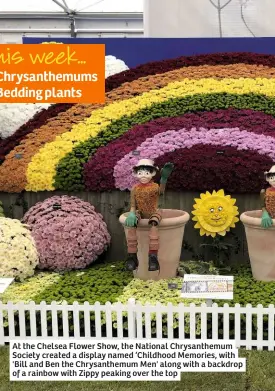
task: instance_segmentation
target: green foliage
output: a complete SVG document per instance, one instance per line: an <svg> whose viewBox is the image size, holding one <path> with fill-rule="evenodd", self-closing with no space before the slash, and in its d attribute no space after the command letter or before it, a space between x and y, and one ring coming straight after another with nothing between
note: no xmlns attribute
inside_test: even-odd
<svg viewBox="0 0 275 391"><path fill-rule="evenodd" d="M230 301L218 300L214 301L220 306L223 306L227 302L231 307L238 303L242 306L249 304L256 308L260 303L263 307L267 307L275 302L275 282L264 282L255 280L252 275L250 267L241 266L240 268L233 270L234 278L234 298ZM268 315L263 315L263 337L267 339L268 333ZM252 314L252 336L253 338L257 336L257 317ZM243 313L241 316L241 336L245 337L246 331L246 317ZM230 320L230 335L234 338L234 316L232 313L229 318ZM223 321L222 317L219 317L219 334L223 335Z"/></svg>
<svg viewBox="0 0 275 391"><path fill-rule="evenodd" d="M39 295L45 291L49 288L50 289L57 284L59 279L60 279L60 275L56 273L43 273L45 272L34 275L33 277L28 278L22 282L16 282L10 285L4 293L0 295L0 299L3 303L7 303L9 301L16 303L21 301L25 303L32 301L35 297Z"/></svg>
<svg viewBox="0 0 275 391"><path fill-rule="evenodd" d="M182 279L174 278L174 279L154 281L144 281L137 279L132 280L125 288L122 295L118 297L117 301L127 305L128 300L134 298L136 302L144 305L147 303L153 305L160 303L164 305L170 303L176 306L181 303L187 306L191 303L200 304L205 300L191 300L180 298ZM167 314L162 314L162 326L163 334L166 336L168 332L168 323ZM156 313L151 313L151 328L152 334L156 334ZM179 316L177 312L173 316L173 328L178 330L179 322ZM190 332L189 323L190 316L186 313L185 318L185 331L187 334ZM169 289L168 284L170 283L174 283L178 285L178 289ZM197 328L196 333L200 334L200 323L198 318L197 320ZM142 322L145 326L145 314L142 314ZM112 320L116 321L116 317L115 313ZM117 325L115 321L114 326L115 328ZM124 322L124 323L127 328L127 322ZM127 313L122 314L126 317Z"/></svg>
<svg viewBox="0 0 275 391"><path fill-rule="evenodd" d="M97 301L104 303L108 301L114 302L133 277L131 272L125 272L125 267L123 262L114 262L95 265L82 271L75 271L67 272L62 275L57 283L49 287L39 294L34 297L35 302L45 301L48 303L55 301L59 303L66 301L71 305L75 300L82 304L87 300L90 304L94 304Z"/></svg>
<svg viewBox="0 0 275 391"><path fill-rule="evenodd" d="M62 273L43 272L36 275L21 283L14 283L8 288L4 294L0 295L0 300L4 302L12 301L15 302L23 301L26 303L32 301L39 303L43 301L49 304L53 301L60 303L66 301L71 305L75 300L82 304L86 301L93 305L96 301L103 303L108 301L112 302L116 301L117 297L122 293L124 288L133 278L132 273L124 271L124 262L115 262L113 263L105 263L95 264L89 268L82 271L73 271Z"/></svg>
<svg viewBox="0 0 275 391"><path fill-rule="evenodd" d="M254 307L261 303L265 307L269 305L275 303L275 282L264 282L255 280L252 275L250 267L246 266L242 266L233 269L230 274L234 274L234 299L230 301L215 301L220 305L227 303L231 306L235 305L236 302L243 306L250 303Z"/></svg>
<svg viewBox="0 0 275 391"><path fill-rule="evenodd" d="M49 287L54 286L54 284L57 284L60 277L57 273L40 273L27 279L22 282L16 282L10 285L4 293L0 295L0 300L4 303L11 302L16 303L21 302L28 303L33 300L35 301L34 298L42 292ZM4 322L4 326L7 327L8 325L8 318L7 313L5 310L3 313ZM18 323L15 316L15 326Z"/></svg>
<svg viewBox="0 0 275 391"><path fill-rule="evenodd" d="M54 184L54 188L69 191L79 191L84 189L83 172L83 164L87 162L92 155L94 155L98 148L106 145L111 141L117 138L136 125L145 123L154 119L165 117L175 117L189 112L202 111L211 111L217 109L226 109L229 107L241 109L249 109L258 110L268 114L275 115L275 98L262 95L250 94L238 94L218 93L214 94L198 94L169 100L159 103L152 104L150 107L145 108L130 116L124 116L113 122L100 132L97 137L93 137L79 144L58 163ZM77 155L82 156L80 159Z"/></svg>
<svg viewBox="0 0 275 391"><path fill-rule="evenodd" d="M180 290L182 283L182 279L176 278L167 280L151 281L145 281L138 279L133 279L124 289L122 295L119 296L117 301L123 303L127 303L129 299L134 298L138 302L142 304L150 303L151 304L161 303L165 305L169 303L176 305L183 303L189 304L195 301L192 300L185 300L180 297ZM175 283L178 285L178 289L169 289L168 286L169 283ZM203 301L197 300L196 303L200 303Z"/></svg>
<svg viewBox="0 0 275 391"><path fill-rule="evenodd" d="M22 192L17 195L17 196L14 203L10 204L8 213L10 218L14 219L14 214L15 216L14 210L15 212L15 207L21 207L22 209L23 214L24 214L28 211L29 207L27 202L24 198L24 192Z"/></svg>
<svg viewBox="0 0 275 391"><path fill-rule="evenodd" d="M188 261L181 261L179 266L178 271L179 276L184 277L185 274L191 274L210 275L218 275L230 272L230 267L224 268L218 268L214 265L214 261L207 262L198 260L192 260Z"/></svg>
<svg viewBox="0 0 275 391"><path fill-rule="evenodd" d="M0 217L5 217L4 210L3 209L3 205L1 201L0 202Z"/></svg>
<svg viewBox="0 0 275 391"><path fill-rule="evenodd" d="M182 282L181 277L168 280L152 281L144 281L137 279L133 279L132 273L124 271L124 262L115 262L113 263L94 264L91 268L80 271L73 271L62 274L54 273L40 273L22 282L13 283L0 298L5 303L9 301L16 302L22 301L27 303L33 300L37 303L44 301L48 303L55 301L59 303L66 301L71 304L75 301L82 303L86 301L93 305L98 300L102 305L109 301L113 303L120 302L126 304L131 297L142 304L149 303L153 305L158 302L165 305L171 303L176 306L181 302L188 306L192 302L198 305L204 300L189 300L180 298L180 290ZM238 303L243 306L249 303L253 306L261 304L265 307L275 302L275 282L262 282L254 280L251 273L250 267L246 266L232 269L229 274L234 274L234 300L230 301L218 300L213 301L222 307L227 302L231 307ZM215 274L221 272L214 267L212 262L184 261L180 264L191 273L198 274ZM162 314L163 334L167 336L167 315ZM156 314L152 313L151 324L152 333L156 333ZM234 316L230 315L230 334L234 338ZM252 316L252 333L256 336L257 328L256 317ZM242 335L246 333L246 320L243 314L241 320ZM173 321L173 326L176 334L178 327L178 314L174 314ZM263 316L263 328L265 337L268 331L267 322L267 317ZM185 332L189 334L189 323L188 314L185 314ZM223 334L223 318L219 315L219 333ZM127 313L123 313L123 322L124 330L127 331ZM84 331L84 314L80 314L80 328ZM200 334L200 316L197 314L197 326L196 333ZM73 314L69 313L70 330L73 330ZM170 289L167 283L174 283L178 284L178 289ZM114 328L118 327L115 313L112 314ZM60 330L62 330L62 314L58 312ZM105 316L102 312L101 322L103 329L106 322ZM95 317L91 312L91 326L93 329ZM48 320L48 329L51 330L51 319L49 315ZM211 319L208 319L208 327L211 331ZM143 313L142 321L145 325L145 318ZM28 328L28 312L27 317L27 330ZM14 321L16 326L18 322Z"/></svg>
<svg viewBox="0 0 275 391"><path fill-rule="evenodd" d="M221 268L225 267L225 265L229 260L233 250L237 254L240 248L240 241L237 236L231 231L226 234L226 237L218 235L214 238L210 237L209 238L205 238L205 242L200 245L200 248L209 249L214 260L214 266L217 268ZM229 243L227 239L233 238L234 243ZM230 267L229 270L230 272Z"/></svg>
<svg viewBox="0 0 275 391"><path fill-rule="evenodd" d="M95 264L91 267L82 271L72 271L61 274L49 272L38 273L34 276L27 279L23 282L15 282L4 293L0 295L0 300L6 303L7 301L17 302L22 301L26 303L33 300L37 303L44 301L50 303L53 301L59 302L66 301L69 303L76 301L83 304L87 300L91 305L98 301L103 304L108 301L112 303L122 300L125 302L130 298L134 298L142 303L149 302L153 304L157 301L164 304L170 302L176 305L183 301L180 297L179 290L168 289L168 282L177 282L180 289L180 283L183 281L179 278L170 280L152 281L144 281L137 279L133 279L132 273L124 271L124 262L120 262ZM256 281L252 276L251 270L249 266L241 266L231 270L230 274L234 274L234 301L216 301L220 306L226 302L230 305L235 305L236 302L243 306L249 303L255 306L259 304L266 306L275 302L275 282L266 282ZM212 262L192 261L182 261L181 266L186 268L188 273L201 274L217 274L219 270L214 267Z"/></svg>
<svg viewBox="0 0 275 391"><path fill-rule="evenodd" d="M125 287L133 278L132 272L125 272L124 262L115 262L113 263L106 263L94 264L89 268L82 271L73 271L62 273L40 273L22 283L13 283L0 298L5 303L11 301L15 303L22 301L26 303L33 301L37 303L44 301L49 305L53 300L60 304L65 301L72 305L74 301L81 303L88 301L91 305L98 301L103 304L109 301L115 302ZM80 312L80 326L84 328L84 315ZM60 330L62 328L62 312L58 313ZM73 314L69 312L69 323L72 331L72 324ZM51 317L49 313L48 318L48 330L51 330ZM102 326L106 322L104 314L102 314ZM29 314L26 312L27 323L26 328L28 329ZM91 321L94 322L95 316L91 312ZM4 320L7 327L7 317L5 313ZM15 326L19 321L15 318ZM38 325L41 320L37 318Z"/></svg>

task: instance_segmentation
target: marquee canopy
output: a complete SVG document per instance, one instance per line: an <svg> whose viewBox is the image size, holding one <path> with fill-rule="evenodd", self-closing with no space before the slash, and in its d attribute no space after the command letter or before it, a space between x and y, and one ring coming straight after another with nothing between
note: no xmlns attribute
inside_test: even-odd
<svg viewBox="0 0 275 391"><path fill-rule="evenodd" d="M143 12L143 0L133 0L135 1L127 0L65 0L65 2L70 9L79 12ZM59 12L63 9L52 0L45 0L41 1L37 0L11 0L7 1L0 1L0 12L27 12L25 13L34 12ZM60 3L64 5L64 0L56 0Z"/></svg>

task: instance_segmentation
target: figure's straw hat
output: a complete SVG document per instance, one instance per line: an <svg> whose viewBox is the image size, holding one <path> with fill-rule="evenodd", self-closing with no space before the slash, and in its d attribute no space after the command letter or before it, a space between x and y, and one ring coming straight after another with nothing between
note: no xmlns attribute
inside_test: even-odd
<svg viewBox="0 0 275 391"><path fill-rule="evenodd" d="M273 165L269 171L264 173L265 175L270 174L274 174L275 176L275 165Z"/></svg>
<svg viewBox="0 0 275 391"><path fill-rule="evenodd" d="M154 161L150 159L142 159L138 161L137 165L134 166L135 169L139 167L144 166L156 168L154 164Z"/></svg>

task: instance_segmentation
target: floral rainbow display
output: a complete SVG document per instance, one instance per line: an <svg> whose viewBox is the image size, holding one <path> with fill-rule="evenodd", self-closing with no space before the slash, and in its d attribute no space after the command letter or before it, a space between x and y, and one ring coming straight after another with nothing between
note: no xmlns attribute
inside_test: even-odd
<svg viewBox="0 0 275 391"><path fill-rule="evenodd" d="M273 165L275 160L275 56L246 53L225 53L180 58L147 64L128 70L124 69L106 79L106 102L102 105L53 105L35 114L36 118L29 118L30 123L23 124L12 134L0 141L0 191L8 192L61 190L66 191L107 191L116 189L127 190L135 183L130 170L140 158L154 158L159 168L167 161L173 162L175 167L168 184L168 189L180 191L202 191L222 188L227 192L251 193L260 191L265 181L262 173Z"/></svg>

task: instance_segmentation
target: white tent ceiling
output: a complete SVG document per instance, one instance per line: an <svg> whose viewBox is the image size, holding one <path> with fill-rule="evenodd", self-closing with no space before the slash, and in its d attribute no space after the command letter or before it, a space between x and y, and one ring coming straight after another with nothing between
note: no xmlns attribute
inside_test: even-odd
<svg viewBox="0 0 275 391"><path fill-rule="evenodd" d="M143 12L143 0L66 0L68 7L73 10L85 12ZM59 12L63 10L51 0L7 0L9 1L0 0L0 12ZM62 4L62 0L58 1Z"/></svg>

